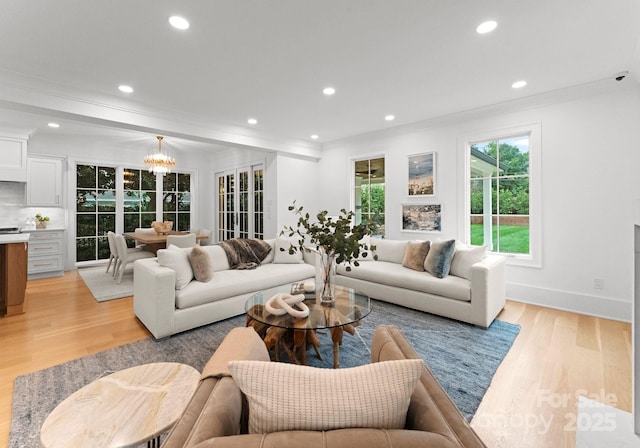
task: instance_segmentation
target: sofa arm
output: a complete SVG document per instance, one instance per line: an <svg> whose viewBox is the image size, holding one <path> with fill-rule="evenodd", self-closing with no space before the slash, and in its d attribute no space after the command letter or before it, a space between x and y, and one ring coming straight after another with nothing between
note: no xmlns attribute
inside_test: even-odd
<svg viewBox="0 0 640 448"><path fill-rule="evenodd" d="M157 339L172 335L174 331L175 293L175 270L159 265L155 257L134 261L134 313L152 334Z"/></svg>
<svg viewBox="0 0 640 448"><path fill-rule="evenodd" d="M489 255L482 260L476 263L472 267L471 282L471 303L472 311L471 315L472 323L485 328L489 326L500 311L504 308L506 301L506 261L503 256L495 255Z"/></svg>
<svg viewBox="0 0 640 448"><path fill-rule="evenodd" d="M229 375L227 364L229 360L254 360L269 361L269 354L263 341L252 327L236 327L229 332L213 354L203 370L200 384L190 402L180 418L171 431L163 444L163 448L183 448L192 447L207 439L236 435L242 432L246 432L247 408L241 392L233 379Z"/></svg>

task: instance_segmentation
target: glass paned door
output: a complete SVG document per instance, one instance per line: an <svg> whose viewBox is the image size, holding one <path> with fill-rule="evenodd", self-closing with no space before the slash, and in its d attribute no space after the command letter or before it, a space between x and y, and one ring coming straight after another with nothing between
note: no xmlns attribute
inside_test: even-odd
<svg viewBox="0 0 640 448"><path fill-rule="evenodd" d="M217 174L216 181L218 204L217 220L219 241L227 240L233 238L263 238L263 196L264 192L263 177L263 168L261 164L252 166L244 167Z"/></svg>

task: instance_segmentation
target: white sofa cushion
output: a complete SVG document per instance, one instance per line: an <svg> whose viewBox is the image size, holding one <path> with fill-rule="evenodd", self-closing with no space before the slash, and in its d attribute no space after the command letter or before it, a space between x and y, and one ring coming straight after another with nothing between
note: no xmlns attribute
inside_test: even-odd
<svg viewBox="0 0 640 448"><path fill-rule="evenodd" d="M170 244L169 247L165 249L159 249L157 252L157 257L158 263L162 266L170 268L175 271L175 289L178 290L185 288L190 283L193 278L193 273L191 265L188 258L188 254L192 248L182 249Z"/></svg>
<svg viewBox="0 0 640 448"><path fill-rule="evenodd" d="M375 241L376 248L375 253L377 256L379 261L386 261L401 264L408 241L402 240L397 240L379 239Z"/></svg>
<svg viewBox="0 0 640 448"><path fill-rule="evenodd" d="M229 270L230 268L226 254L224 250L221 246L217 245L209 245L207 246L203 246L203 248L210 256L214 272Z"/></svg>
<svg viewBox="0 0 640 448"><path fill-rule="evenodd" d="M362 261L358 267L353 266L350 272L347 272L344 265L338 265L337 270L338 274L375 283L433 294L462 301L471 301L471 282L463 278L450 275L442 279L437 278L428 272L419 272L404 267L396 263L380 261Z"/></svg>
<svg viewBox="0 0 640 448"><path fill-rule="evenodd" d="M474 246L457 243L455 252L451 263L450 274L471 280L472 266L483 259L486 254L486 246Z"/></svg>
<svg viewBox="0 0 640 448"><path fill-rule="evenodd" d="M262 261L261 264L266 264L271 263L274 261L275 253L275 243L276 239L274 238L275 239L263 240L266 242L271 246L271 250L267 255Z"/></svg>
<svg viewBox="0 0 640 448"><path fill-rule="evenodd" d="M365 235L360 241L359 239L359 244L367 246L366 249L360 248L359 254L357 258L358 261L370 260L374 260L374 254L371 248L371 244L376 245L377 239L372 239L369 235Z"/></svg>
<svg viewBox="0 0 640 448"><path fill-rule="evenodd" d="M191 282L183 289L176 291L175 298L176 308L183 309L244 294L253 293L265 289L285 284L308 279L315 276L315 267L306 263L300 264L278 264L270 263L251 270L229 270L216 272L212 280L206 283L198 282Z"/></svg>
<svg viewBox="0 0 640 448"><path fill-rule="evenodd" d="M384 361L346 369L327 369L273 362L246 360L229 361L228 366L234 379L247 398L249 405L249 433L258 434L292 430L322 431L343 428L374 428L397 429L404 428L411 396L424 366L421 359L405 359L392 361Z"/></svg>
<svg viewBox="0 0 640 448"><path fill-rule="evenodd" d="M294 244L294 246L296 249L294 253L290 255L289 251L293 243L287 238L281 237L277 237L275 243L275 251L273 263L280 264L291 264L304 263L303 256L302 252L298 246Z"/></svg>

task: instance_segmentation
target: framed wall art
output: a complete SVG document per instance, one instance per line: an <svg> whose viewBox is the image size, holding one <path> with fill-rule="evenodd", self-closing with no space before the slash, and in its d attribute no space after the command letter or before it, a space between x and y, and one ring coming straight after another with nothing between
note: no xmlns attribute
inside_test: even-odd
<svg viewBox="0 0 640 448"><path fill-rule="evenodd" d="M442 204L402 204L402 231L441 232Z"/></svg>
<svg viewBox="0 0 640 448"><path fill-rule="evenodd" d="M430 196L435 196L436 192L436 152L431 152L427 153L417 154L408 156L408 196L419 196L423 197Z"/></svg>

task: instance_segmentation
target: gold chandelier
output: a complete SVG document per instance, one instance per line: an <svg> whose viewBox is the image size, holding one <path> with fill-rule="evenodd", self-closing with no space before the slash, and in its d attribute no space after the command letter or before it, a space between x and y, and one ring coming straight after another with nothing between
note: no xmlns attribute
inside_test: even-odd
<svg viewBox="0 0 640 448"><path fill-rule="evenodd" d="M162 153L162 146L161 146L163 138L162 136L157 136L159 146L158 147L158 152L156 153L145 156L144 161L145 164L148 168L149 172L152 172L157 175L158 174L166 175L166 174L171 172L171 169L175 167L176 163L174 158Z"/></svg>

